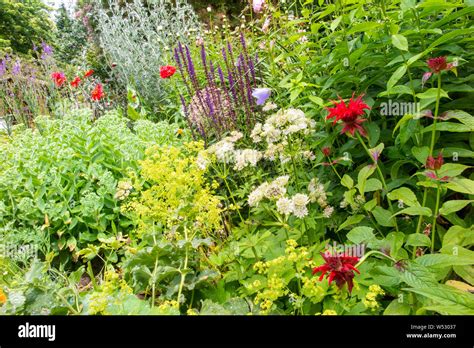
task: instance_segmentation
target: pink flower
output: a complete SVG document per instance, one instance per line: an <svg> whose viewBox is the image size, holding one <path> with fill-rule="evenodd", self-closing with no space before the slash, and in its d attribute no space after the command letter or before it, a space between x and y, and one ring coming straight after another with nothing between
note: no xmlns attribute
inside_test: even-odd
<svg viewBox="0 0 474 348"><path fill-rule="evenodd" d="M260 13L262 11L265 4L265 0L253 0L253 9L255 13Z"/></svg>

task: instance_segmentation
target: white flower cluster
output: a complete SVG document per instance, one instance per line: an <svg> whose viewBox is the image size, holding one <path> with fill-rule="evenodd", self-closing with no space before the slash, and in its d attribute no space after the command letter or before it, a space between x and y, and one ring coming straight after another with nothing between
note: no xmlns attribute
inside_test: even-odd
<svg viewBox="0 0 474 348"><path fill-rule="evenodd" d="M207 151L210 154L214 154L219 162L228 163L235 162L234 170L240 171L246 167L249 166L255 167L259 160L263 158L262 153L257 150L249 149L235 149L235 143L243 137L242 132L232 131L230 136L226 137L217 143L209 147ZM200 163L204 166L203 160L201 158Z"/></svg>
<svg viewBox="0 0 474 348"><path fill-rule="evenodd" d="M304 112L298 109L280 109L279 111L267 119L263 125L261 123L257 123L252 132L251 136L254 142L256 143L260 142L262 138L265 138L268 144L281 141L283 136L289 135L303 131L304 134L308 134L315 126L315 121L310 119L305 116Z"/></svg>
<svg viewBox="0 0 474 348"><path fill-rule="evenodd" d="M225 163L229 163L233 160L234 156L235 148L235 143L243 137L243 133L234 130L231 134L215 144L209 147L207 151L210 154L215 154L218 161Z"/></svg>
<svg viewBox="0 0 474 348"><path fill-rule="evenodd" d="M334 210L333 206L328 205L327 199L327 195L323 184L321 184L317 178L313 178L310 182L308 186L309 196L311 202L316 202L320 207L324 209L323 214L324 218L329 218L333 214Z"/></svg>
<svg viewBox="0 0 474 348"><path fill-rule="evenodd" d="M280 109L278 112L268 118L264 124L260 123L257 123L251 133L250 137L254 143L260 143L263 139L267 143L267 148L264 154L264 158L273 161L278 157L283 164L291 159L284 153L288 145L288 136L293 134L300 133L307 135L315 128L315 121L308 118L305 115L300 109ZM302 153L303 157L309 159L314 159L314 155L310 151L306 151Z"/></svg>
<svg viewBox="0 0 474 348"><path fill-rule="evenodd" d="M265 182L258 187L249 195L248 202L249 206L256 206L265 198L275 201L277 210L280 214L287 215L292 214L299 218L302 218L309 214L307 206L310 201L309 197L305 194L299 193L290 198L286 195L287 191L286 186L288 184L289 176L281 176L270 182Z"/></svg>
<svg viewBox="0 0 474 348"><path fill-rule="evenodd" d="M299 193L294 195L291 199L285 196L278 199L277 203L276 201L277 210L280 214L287 215L292 214L299 218L302 218L308 215L308 210L307 205L310 201L308 196L305 194Z"/></svg>
<svg viewBox="0 0 474 348"><path fill-rule="evenodd" d="M249 206L254 207L252 206L257 206L260 201L265 198L273 200L283 197L286 193L286 186L290 177L286 175L287 176L281 176L277 178L271 182L266 182L262 184L258 187L252 192L250 194L248 198L248 202Z"/></svg>
<svg viewBox="0 0 474 348"><path fill-rule="evenodd" d="M234 154L235 156L235 164L234 169L238 171L239 171L246 167L250 165L250 166L255 167L257 163L262 157L262 153L256 150L250 149L245 149L243 150L236 150Z"/></svg>

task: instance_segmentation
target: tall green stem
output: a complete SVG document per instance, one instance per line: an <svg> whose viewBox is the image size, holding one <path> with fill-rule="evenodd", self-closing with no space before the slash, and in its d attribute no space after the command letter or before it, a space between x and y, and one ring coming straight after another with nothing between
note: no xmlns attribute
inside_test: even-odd
<svg viewBox="0 0 474 348"><path fill-rule="evenodd" d="M438 73L437 86L437 97L436 101L434 118L429 151L429 155L432 157L435 143L436 127L438 117L440 101L441 91L441 73ZM420 215L418 221L416 233L420 233L421 228L424 216ZM427 198L427 194L428 188L425 186L422 203L422 206L425 207L426 202ZM415 257L416 249L414 246L413 253L413 258Z"/></svg>
<svg viewBox="0 0 474 348"><path fill-rule="evenodd" d="M188 247L186 242L185 251L185 258L184 265L182 269L180 269L181 278L179 287L178 292L177 300L178 304L179 304L182 291L184 284L186 273L186 272L183 273L183 269L185 272L187 270L188 260L189 255L188 254ZM185 240L187 243L188 239L187 230L185 226L184 228Z"/></svg>
<svg viewBox="0 0 474 348"><path fill-rule="evenodd" d="M367 153L374 163L375 166L385 191L387 195L389 191L387 186L382 172L376 160L374 159L367 146L361 137L359 133L360 132L356 132L356 135L358 139L364 148ZM387 197L388 204L391 211L393 215L394 213L393 207L391 201ZM397 222L395 218L394 219L395 228L397 232L399 231Z"/></svg>
<svg viewBox="0 0 474 348"><path fill-rule="evenodd" d="M431 251L433 254L434 250L435 238L436 226L436 222L438 214L440 199L440 183L438 182L437 186L436 201L434 214L433 216L432 227L431 238L432 236L431 245Z"/></svg>

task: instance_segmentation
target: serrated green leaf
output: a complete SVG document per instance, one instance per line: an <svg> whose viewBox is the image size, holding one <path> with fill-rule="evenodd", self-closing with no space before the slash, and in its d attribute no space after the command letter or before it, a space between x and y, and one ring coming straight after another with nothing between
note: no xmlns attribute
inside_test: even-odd
<svg viewBox="0 0 474 348"><path fill-rule="evenodd" d="M367 242L375 238L375 236L373 232L374 229L370 227L364 226L359 226L354 228L347 234L347 238L352 242L356 244L359 244L363 242Z"/></svg>
<svg viewBox="0 0 474 348"><path fill-rule="evenodd" d="M403 187L396 189L388 193L387 196L390 200L397 200L411 207L412 206L420 206L416 196L413 192L413 191L408 188L404 187Z"/></svg>
<svg viewBox="0 0 474 348"><path fill-rule="evenodd" d="M469 204L473 204L474 200L450 200L452 201L447 201L443 203L442 207L438 210L441 215L448 215L452 213L456 212L462 209L468 205Z"/></svg>

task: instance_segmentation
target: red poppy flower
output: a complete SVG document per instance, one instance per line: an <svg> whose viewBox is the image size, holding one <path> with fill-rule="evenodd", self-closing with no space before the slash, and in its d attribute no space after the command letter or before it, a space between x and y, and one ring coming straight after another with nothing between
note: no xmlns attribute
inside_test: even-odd
<svg viewBox="0 0 474 348"><path fill-rule="evenodd" d="M366 134L361 124L367 120L361 116L365 113L364 109L370 109L370 107L362 101L362 95L354 99L354 93L347 104L340 97L340 102L333 101L334 107L330 108L331 107L325 108L329 111L329 115L325 119L335 118L333 124L337 123L337 121L341 120L344 126L341 132L341 134L348 132L353 135L357 132L366 137Z"/></svg>
<svg viewBox="0 0 474 348"><path fill-rule="evenodd" d="M52 78L54 82L57 87L61 87L66 81L66 78L64 73L60 72L54 72L51 74L51 78Z"/></svg>
<svg viewBox="0 0 474 348"><path fill-rule="evenodd" d="M174 75L175 71L176 73L176 68L172 66L168 65L166 66L164 66L160 67L160 74L161 78L169 78Z"/></svg>
<svg viewBox="0 0 474 348"><path fill-rule="evenodd" d="M440 151L436 159L432 156L428 156L425 166L427 169L436 170L440 169L444 162L443 157L441 152Z"/></svg>
<svg viewBox="0 0 474 348"><path fill-rule="evenodd" d="M98 101L102 99L105 95L102 84L98 83L94 89L91 93L91 99L95 101Z"/></svg>
<svg viewBox="0 0 474 348"><path fill-rule="evenodd" d="M312 273L314 274L319 272L323 272L319 278L320 282L329 271L329 275L327 277L329 285L335 280L336 284L341 289L346 282L348 286L349 293L351 293L353 286L354 271L360 274L360 273L355 267L360 258L354 256L350 256L345 254L341 255L331 256L329 252L324 253L320 253L325 261L324 265L314 268Z"/></svg>
<svg viewBox="0 0 474 348"><path fill-rule="evenodd" d="M91 70L87 70L84 74L84 78L86 78L90 76L94 73L94 70L90 69Z"/></svg>
<svg viewBox="0 0 474 348"><path fill-rule="evenodd" d="M81 80L77 75L70 84L72 87L77 88L81 81Z"/></svg>

